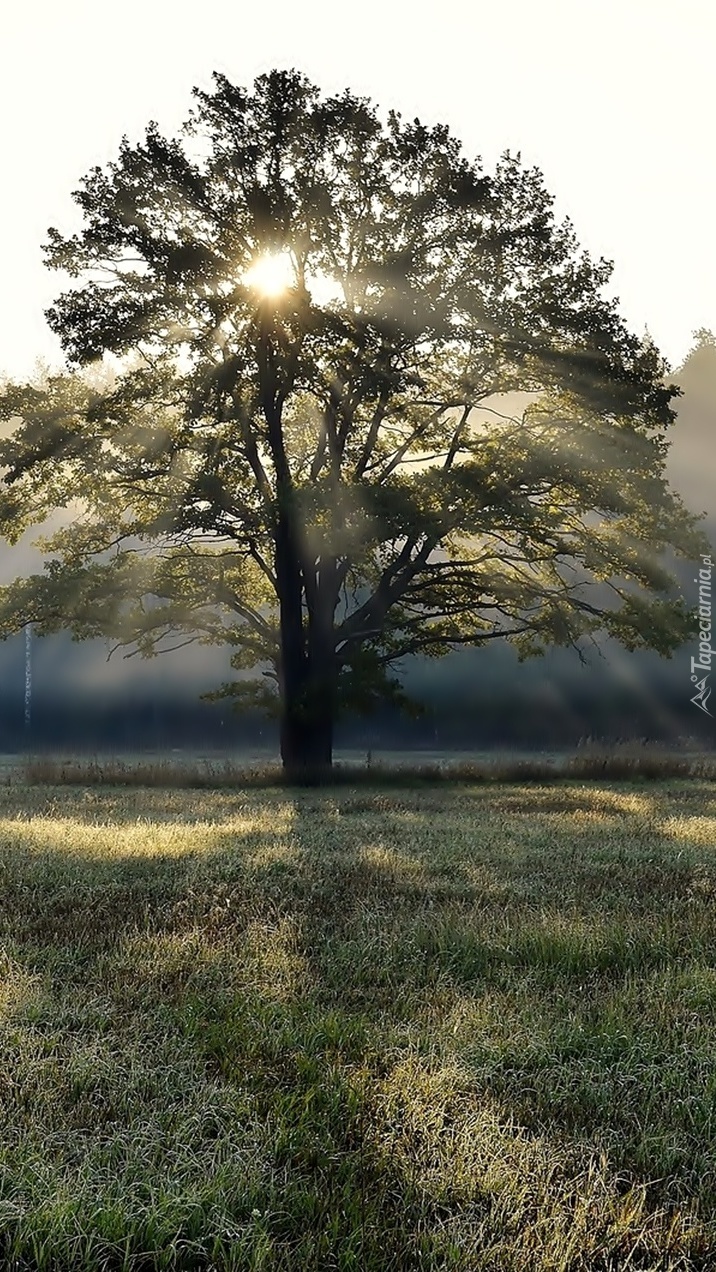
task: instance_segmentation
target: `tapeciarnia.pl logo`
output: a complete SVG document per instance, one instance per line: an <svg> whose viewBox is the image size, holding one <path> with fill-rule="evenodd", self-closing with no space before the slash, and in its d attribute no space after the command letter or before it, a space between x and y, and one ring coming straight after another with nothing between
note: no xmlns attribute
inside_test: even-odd
<svg viewBox="0 0 716 1272"><path fill-rule="evenodd" d="M691 680L696 688L696 693L689 701L711 717L712 713L708 707L708 703L711 693L711 688L708 683L712 667L711 662L714 651L711 646L712 624L711 580L713 566L710 556L702 556L702 567L694 581L699 584L698 601L699 635L699 658L691 657Z"/></svg>

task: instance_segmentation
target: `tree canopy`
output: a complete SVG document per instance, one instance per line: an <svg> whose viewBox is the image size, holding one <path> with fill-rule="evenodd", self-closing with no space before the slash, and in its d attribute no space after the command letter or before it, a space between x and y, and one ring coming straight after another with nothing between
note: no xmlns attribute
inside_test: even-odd
<svg viewBox="0 0 716 1272"><path fill-rule="evenodd" d="M666 484L664 464L676 390L653 343L630 333L605 290L612 267L581 250L570 222L558 222L541 173L507 153L488 176L445 128L388 115L349 93L327 99L298 72L273 71L246 91L217 74L211 91L194 90L194 108L181 136L167 140L153 123L137 145L125 139L115 162L89 172L74 195L84 221L77 235L50 229L46 260L68 283L47 316L67 355L67 369L30 384L7 383L0 397L0 417L17 425L1 446L0 528L10 541L60 508L65 522L42 542L49 557L43 574L16 581L0 593L0 633L33 621L41 632L68 625L78 637L103 635L148 655L184 639L227 643L235 670L256 674L220 690L279 711L284 764L295 770L331 763L333 722L340 710L400 695L399 664L409 654L440 656L456 646L507 638L527 656L554 642L579 647L598 632L669 655L692 631L692 620L674 594L668 556L696 557L704 546L696 523Z"/></svg>

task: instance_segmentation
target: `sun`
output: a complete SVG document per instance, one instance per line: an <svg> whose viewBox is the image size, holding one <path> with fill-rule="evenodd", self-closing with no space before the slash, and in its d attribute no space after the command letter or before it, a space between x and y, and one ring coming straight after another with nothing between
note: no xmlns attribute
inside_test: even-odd
<svg viewBox="0 0 716 1272"><path fill-rule="evenodd" d="M295 285L295 270L289 251L284 251L279 253L265 254L257 258L242 277L243 283L255 290L265 297L278 297Z"/></svg>
<svg viewBox="0 0 716 1272"><path fill-rule="evenodd" d="M241 282L265 298L276 299L297 285L297 273L294 258L288 249L273 253L264 253L257 257L241 277ZM312 303L320 308L329 308L341 302L343 293L336 279L319 269L304 267L302 274L302 282L311 298Z"/></svg>

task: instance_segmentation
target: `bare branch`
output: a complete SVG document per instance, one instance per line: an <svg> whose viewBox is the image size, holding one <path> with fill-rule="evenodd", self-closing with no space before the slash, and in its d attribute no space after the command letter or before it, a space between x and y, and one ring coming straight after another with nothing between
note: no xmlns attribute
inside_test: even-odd
<svg viewBox="0 0 716 1272"><path fill-rule="evenodd" d="M386 412L390 394L388 386L384 385L373 413L363 449L354 470L354 480L359 481L363 476L372 455Z"/></svg>

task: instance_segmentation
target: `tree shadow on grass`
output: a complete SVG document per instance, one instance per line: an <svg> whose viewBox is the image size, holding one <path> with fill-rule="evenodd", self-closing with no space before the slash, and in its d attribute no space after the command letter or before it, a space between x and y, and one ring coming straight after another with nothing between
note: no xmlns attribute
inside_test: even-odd
<svg viewBox="0 0 716 1272"><path fill-rule="evenodd" d="M67 849L43 820L3 848L3 937L27 969L50 972L50 992L97 994L155 1028L157 1020L198 1056L211 1079L245 1092L267 1127L270 1171L261 1193L237 1202L231 1221L247 1225L246 1241L271 1248L274 1267L477 1268L477 1254L489 1240L503 1252L484 1267L546 1267L577 1223L591 1261L570 1267L653 1266L666 1230L653 1206L683 1202L696 1185L684 1153L697 1142L706 1173L715 1153L705 1116L708 1092L700 1062L673 1061L681 1036L663 1031L664 995L637 1007L641 985L677 966L696 983L711 930L707 907L700 908L697 935L685 952L680 943L694 919L691 867L667 870L671 834L638 833L619 881L589 863L595 833L568 820L550 827L550 854L532 841L535 806L507 808L478 794L449 801L422 793L383 803L383 796L262 792L240 797L245 829L231 796L175 795L171 805L154 789L119 804L99 800L71 817L90 836ZM579 1140L607 1145L635 1183L654 1177L653 1162L666 1160L660 1138L677 1143L670 1162L676 1192L655 1191L619 1230L618 1208L626 1183L594 1168L594 1153ZM149 837L185 823L201 844L123 854L120 831L141 815ZM686 1080L699 1098L686 1108L670 1095L658 1108L658 1082L668 1070L670 1083ZM704 1239L684 1231L676 1240L689 1267L709 1266ZM655 1083L654 1098L644 1104L618 1099L633 1080ZM616 821L607 792L594 811L608 836ZM653 1116L652 1157L634 1118ZM113 818L118 836L111 859L100 852ZM503 839L484 843L490 811ZM62 798L52 809L55 820L72 806ZM592 1200L574 1219L579 1192Z"/></svg>

